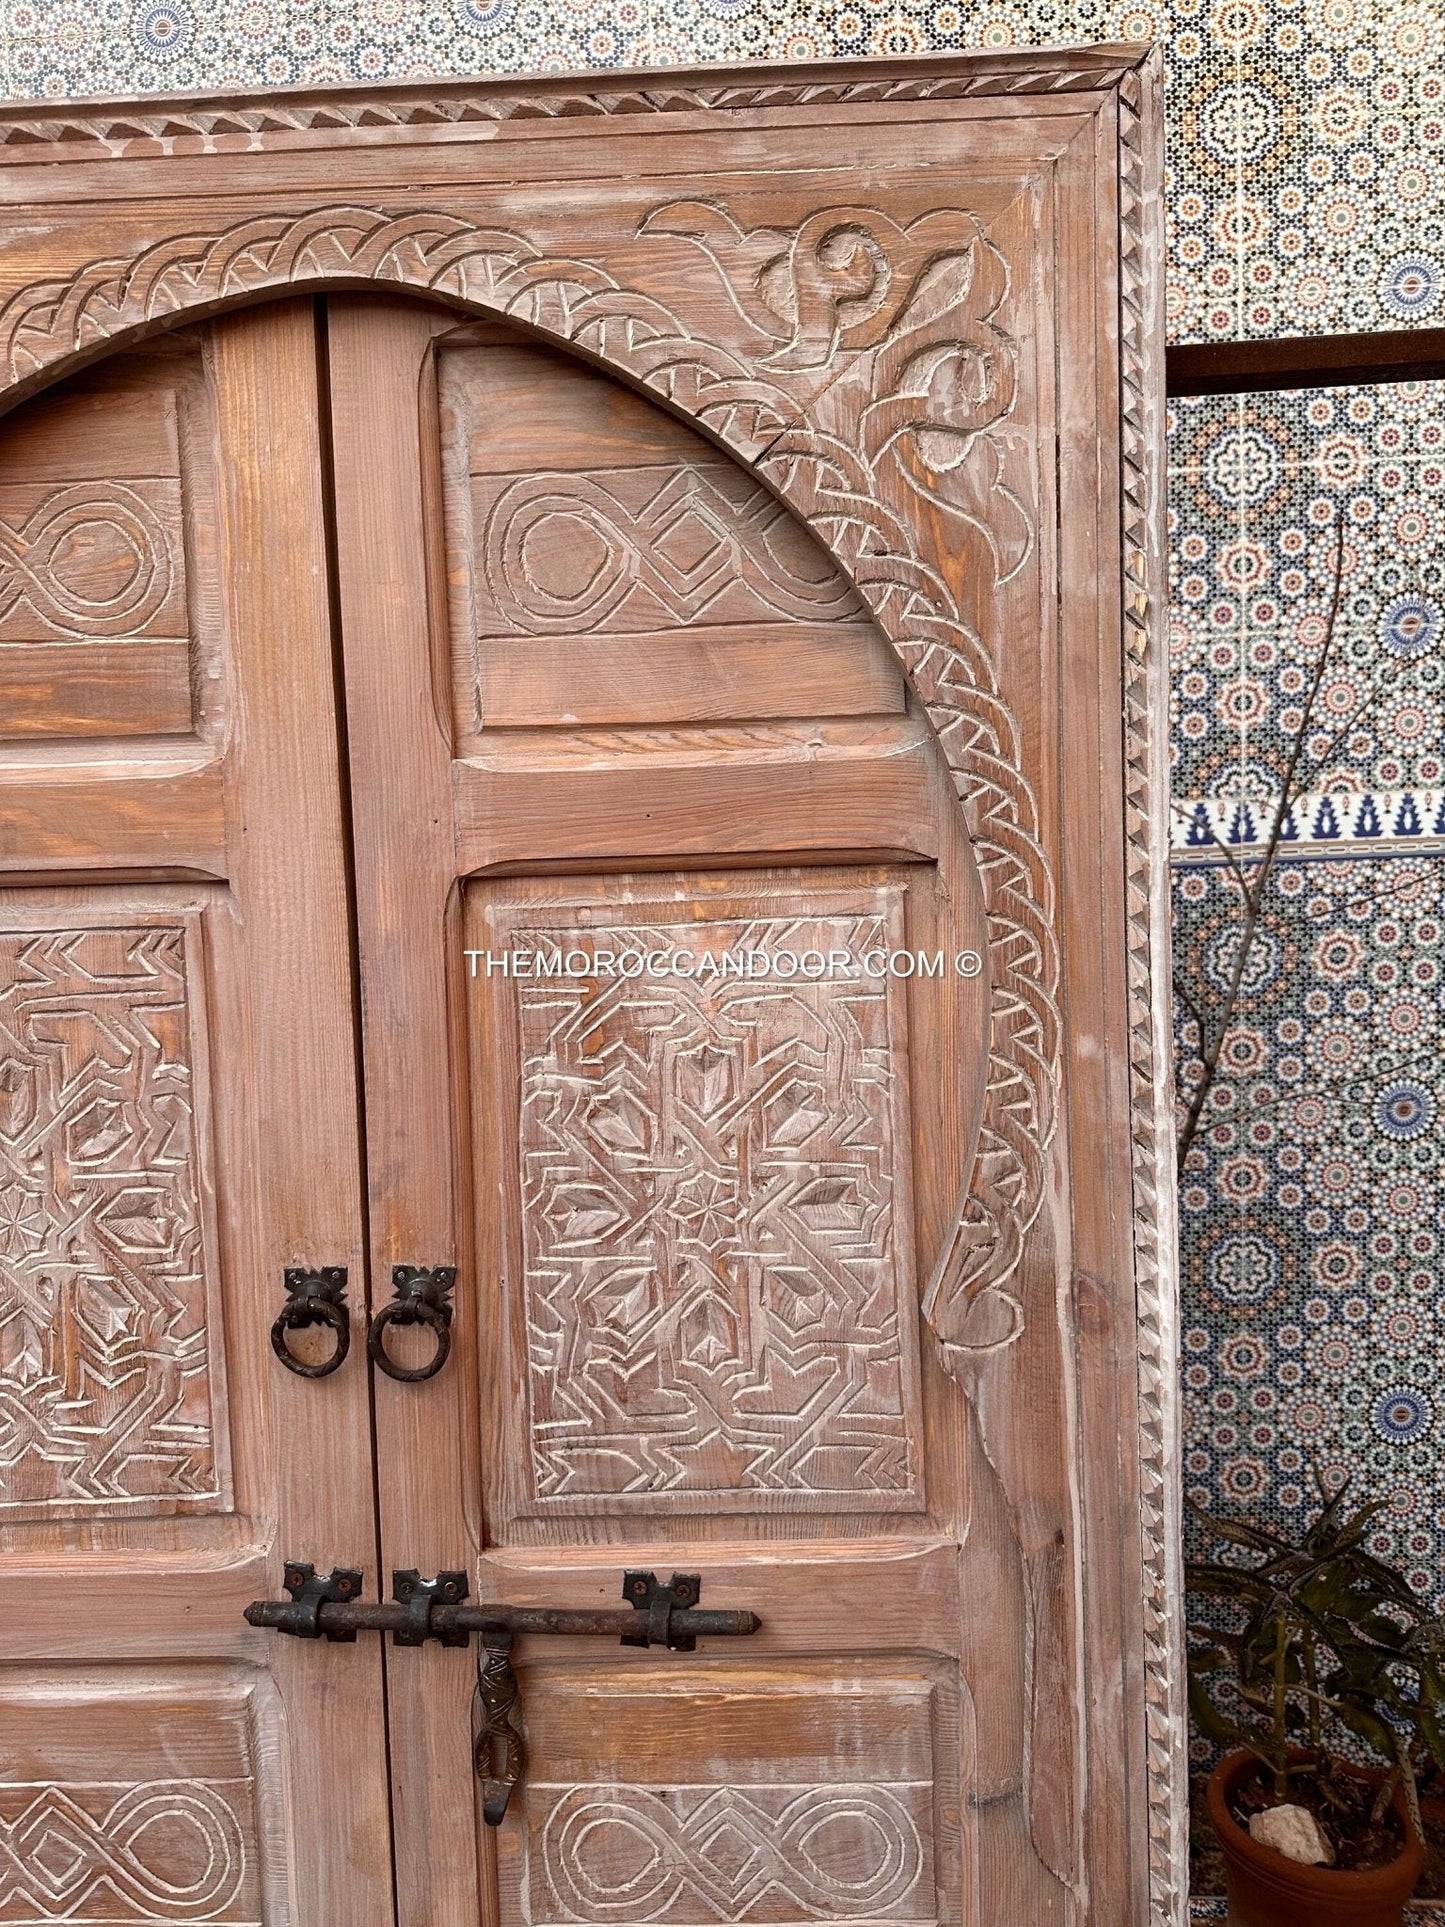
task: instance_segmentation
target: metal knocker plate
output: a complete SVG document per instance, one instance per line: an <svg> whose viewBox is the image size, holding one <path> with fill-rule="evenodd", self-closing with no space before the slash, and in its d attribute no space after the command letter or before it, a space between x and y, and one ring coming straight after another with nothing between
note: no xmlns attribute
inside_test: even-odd
<svg viewBox="0 0 1445 1927"><path fill-rule="evenodd" d="M287 1268L282 1276L287 1301L271 1326L271 1344L278 1359L291 1373L317 1379L335 1372L348 1356L351 1335L346 1296L347 1268L338 1265L317 1269ZM329 1328L335 1337L331 1354L314 1363L301 1360L289 1349L286 1333L320 1325Z"/></svg>
<svg viewBox="0 0 1445 1927"><path fill-rule="evenodd" d="M395 1264L392 1271L393 1301L373 1316L368 1331L368 1353L378 1368L394 1380L405 1382L426 1381L441 1371L450 1353L453 1310L451 1296L456 1280L455 1266L419 1267ZM425 1325L433 1334L435 1345L433 1355L423 1366L412 1368L400 1366L386 1349L386 1333L393 1326Z"/></svg>

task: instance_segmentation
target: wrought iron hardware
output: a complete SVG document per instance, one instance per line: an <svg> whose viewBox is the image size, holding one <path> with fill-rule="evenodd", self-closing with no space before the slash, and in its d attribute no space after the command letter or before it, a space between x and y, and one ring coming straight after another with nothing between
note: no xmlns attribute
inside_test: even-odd
<svg viewBox="0 0 1445 1927"><path fill-rule="evenodd" d="M470 1636L491 1627L505 1627L517 1635L614 1637L630 1645L668 1644L677 1651L679 1638L748 1636L758 1631L762 1622L749 1610L668 1606L665 1625L655 1634L650 1597L646 1625L639 1624L638 1584L650 1590L657 1584L653 1574L630 1572L624 1576L624 1608L564 1608L455 1601L443 1598L434 1588L459 1575L443 1574L438 1581L420 1583L414 1591L396 1592L417 1576L399 1571L393 1575L395 1598L386 1602L367 1601L353 1594L327 1593L318 1596L316 1621L323 1636L340 1629L414 1635L421 1617L422 1638L452 1643L448 1635ZM260 1600L246 1607L245 1618L251 1626L303 1637L318 1636L302 1627L306 1617L294 1595L292 1600ZM694 1601L701 1591L696 1575L675 1575L671 1587L658 1589L672 1594L680 1582L690 1584ZM323 1585L356 1577L351 1569L336 1569ZM291 1561L286 1572L313 1576L313 1568ZM424 1619L417 1613L418 1596L425 1607ZM411 1637L399 1643L420 1643Z"/></svg>
<svg viewBox="0 0 1445 1927"><path fill-rule="evenodd" d="M647 1625L640 1630L623 1634L621 1644L635 1646L666 1645L669 1650L688 1652L695 1650L696 1635L680 1629L681 1621L674 1625L675 1614L687 1615L697 1604L701 1588L700 1575L674 1574L669 1585L663 1586L652 1572L632 1571L624 1576L624 1594L634 1609L647 1615Z"/></svg>
<svg viewBox="0 0 1445 1927"><path fill-rule="evenodd" d="M282 1275L287 1301L271 1326L271 1344L278 1359L290 1372L310 1378L321 1378L337 1370L349 1354L351 1334L346 1297L347 1268L342 1266L330 1266L317 1269L287 1268ZM336 1338L332 1352L316 1364L305 1362L290 1351L286 1339L286 1333L320 1325L327 1326Z"/></svg>
<svg viewBox="0 0 1445 1927"><path fill-rule="evenodd" d="M400 1647L418 1647L434 1636L443 1646L462 1647L468 1643L468 1631L453 1627L432 1629L431 1616L433 1605L459 1603L467 1596L468 1583L465 1573L453 1570L443 1571L433 1580L425 1580L414 1568L393 1573L393 1597L407 1607L407 1625L392 1632L393 1644Z"/></svg>
<svg viewBox="0 0 1445 1927"><path fill-rule="evenodd" d="M522 1737L512 1718L519 1702L519 1687L511 1662L513 1634L509 1627L497 1625L484 1628L481 1636L475 1704L473 1753L475 1770L481 1783L484 1823L499 1827L505 1815L513 1791L520 1779L526 1762Z"/></svg>
<svg viewBox="0 0 1445 1927"><path fill-rule="evenodd" d="M623 1575L623 1608L564 1608L467 1603L468 1581L462 1571L445 1571L429 1581L412 1569L393 1573L393 1600L377 1602L361 1599L362 1573L341 1567L321 1578L308 1563L288 1562L283 1579L290 1599L256 1601L243 1614L248 1624L307 1639L354 1640L358 1631L390 1632L396 1646L420 1646L431 1638L446 1646L463 1646L475 1632L480 1644L474 1723L474 1761L482 1786L484 1820L499 1826L524 1768L523 1741L513 1719L519 1705L519 1687L510 1661L514 1636L616 1636L623 1645L693 1651L698 1637L746 1637L760 1630L761 1622L751 1610L700 1608L701 1576L677 1573L663 1586L652 1572L628 1571Z"/></svg>
<svg viewBox="0 0 1445 1927"><path fill-rule="evenodd" d="M396 1381L415 1382L427 1380L439 1373L447 1361L451 1347L452 1295L456 1280L456 1266L418 1267L394 1264L392 1273L393 1301L373 1316L368 1331L368 1353L378 1368ZM422 1367L406 1368L395 1363L386 1349L385 1336L390 1326L426 1325L436 1338L433 1356Z"/></svg>
<svg viewBox="0 0 1445 1927"><path fill-rule="evenodd" d="M334 1643L355 1643L356 1630L339 1619L323 1627L320 1620L321 1607L331 1604L343 1606L359 1598L364 1577L360 1569L334 1568L329 1576L318 1575L311 1563L287 1563L283 1576L283 1582L293 1603L286 1609L291 1617L285 1629L298 1637L315 1640L324 1637Z"/></svg>

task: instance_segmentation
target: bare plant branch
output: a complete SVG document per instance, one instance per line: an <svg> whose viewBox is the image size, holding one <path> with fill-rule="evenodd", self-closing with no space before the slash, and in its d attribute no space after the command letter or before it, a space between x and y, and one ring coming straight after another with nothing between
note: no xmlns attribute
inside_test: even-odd
<svg viewBox="0 0 1445 1927"><path fill-rule="evenodd" d="M1324 635L1303 704L1300 726L1291 740L1266 844L1242 892L1241 930L1222 994L1207 1032L1201 1037L1200 1072L1184 1100L1184 1113L1178 1137L1177 1170L1181 1178L1218 1073L1222 1050L1230 1030L1258 930L1265 892L1278 855L1283 825L1295 800L1306 791L1299 784L1314 712L1334 649L1343 590L1344 524L1337 520L1332 592ZM1239 877L1242 869L1211 832L1211 839Z"/></svg>

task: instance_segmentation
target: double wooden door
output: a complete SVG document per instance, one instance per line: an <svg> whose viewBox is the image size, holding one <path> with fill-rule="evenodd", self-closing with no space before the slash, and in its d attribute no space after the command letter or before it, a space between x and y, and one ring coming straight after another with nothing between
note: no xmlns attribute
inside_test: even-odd
<svg viewBox="0 0 1445 1927"><path fill-rule="evenodd" d="M0 1586L0 1922L511 1923L1037 1923L1075 1918L1083 1901L1073 1558L1015 1497L919 1311L958 1237L989 1072L989 939L978 867L936 735L850 581L752 474L648 399L533 340L409 300L349 295L260 306L129 349L26 405L0 428ZM538 1636L515 1647L526 1768L500 1828L483 1825L472 1758L477 1649L298 1640L242 1622L294 1562L362 1569L366 1599L388 1599L394 1571L463 1569L473 1599L564 1607L618 1606L624 1569L700 1573L704 1605L753 1609L762 1631L681 1654ZM451 1356L432 1378L399 1381L371 1364L364 1337L400 1266L456 1267ZM289 1270L346 1267L350 1355L326 1377L291 1372L270 1342ZM1040 1326L1019 1409L992 1422L1043 1465L1068 1461L1071 1390ZM424 1362L420 1327L391 1333L398 1363Z"/></svg>

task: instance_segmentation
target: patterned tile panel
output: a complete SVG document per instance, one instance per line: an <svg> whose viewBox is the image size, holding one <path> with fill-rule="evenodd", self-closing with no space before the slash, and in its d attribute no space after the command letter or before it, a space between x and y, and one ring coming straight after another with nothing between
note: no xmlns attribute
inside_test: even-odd
<svg viewBox="0 0 1445 1927"><path fill-rule="evenodd" d="M1125 39L1162 39L1169 49L1170 329L1176 340L1440 324L1444 289L1445 7L1441 0L1052 0L218 0L0 0L0 80L12 96L43 99L213 89L267 89L382 78L487 75L756 59L791 59Z"/></svg>
<svg viewBox="0 0 1445 1927"><path fill-rule="evenodd" d="M1233 955L1240 910L1228 863L1260 852L1333 604L1336 530L1344 528L1337 629L1291 811L1206 1130L1197 1141L1181 1195L1185 1486L1194 1500L1291 1528L1311 1503L1310 1465L1386 1502L1370 1543L1445 1610L1445 1490L1440 1447L1445 1408L1438 1391L1445 1208L1439 1027L1445 1004L1445 659L1442 655L1442 388L1406 384L1176 403L1171 426L1177 984L1218 993ZM1194 1033L1181 1005L1177 1036L1187 1059Z"/></svg>

